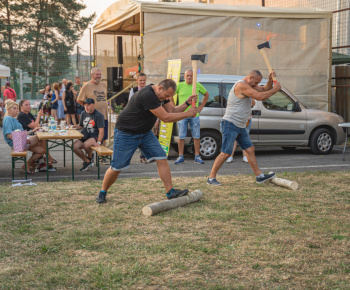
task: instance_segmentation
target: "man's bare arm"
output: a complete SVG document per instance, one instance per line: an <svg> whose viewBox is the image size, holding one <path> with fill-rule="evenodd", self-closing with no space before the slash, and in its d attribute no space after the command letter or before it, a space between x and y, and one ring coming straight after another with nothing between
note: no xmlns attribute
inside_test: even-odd
<svg viewBox="0 0 350 290"><path fill-rule="evenodd" d="M281 89L281 85L277 82L271 90L265 91L259 91L255 88L253 88L247 84L242 82L236 85L235 91L238 90L239 94L242 94L253 99L260 101L264 100L270 97L274 94Z"/></svg>
<svg viewBox="0 0 350 290"><path fill-rule="evenodd" d="M182 112L170 113L165 110L166 109L161 106L156 109L152 110L149 110L157 117L162 121L165 123L174 122L184 119L188 117L192 117L196 116L197 112L197 108L195 107L191 108L187 111L186 112ZM166 104L167 105L171 103Z"/></svg>

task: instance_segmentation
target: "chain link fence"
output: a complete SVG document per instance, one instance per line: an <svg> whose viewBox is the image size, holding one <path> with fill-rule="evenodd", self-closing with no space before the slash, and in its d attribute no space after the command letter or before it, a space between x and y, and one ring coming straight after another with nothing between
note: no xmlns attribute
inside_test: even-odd
<svg viewBox="0 0 350 290"><path fill-rule="evenodd" d="M42 96L38 91L48 84L52 85L56 82L62 82L62 79L72 80L74 82L75 77L79 76L82 81L87 81L90 77L90 73L92 57L89 52L78 47L76 51L73 51L74 43L68 43L68 41L55 33L55 27L46 27L37 38L35 27L25 26L8 25L0 24L0 64L11 68L11 76L10 80L12 88L15 89L18 99L39 100ZM2 90L6 80L0 78ZM66 36L71 32L68 27L64 32Z"/></svg>

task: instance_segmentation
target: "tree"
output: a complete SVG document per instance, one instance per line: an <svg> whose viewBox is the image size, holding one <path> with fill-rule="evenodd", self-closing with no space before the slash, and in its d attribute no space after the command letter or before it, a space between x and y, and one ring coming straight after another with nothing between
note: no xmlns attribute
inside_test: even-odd
<svg viewBox="0 0 350 290"><path fill-rule="evenodd" d="M70 60L69 55L85 30L95 17L95 13L87 17L80 17L80 11L87 7L76 0L3 0L0 5L0 24L6 26L6 32L3 37L5 45L2 45L0 53L8 53L9 57L9 65L14 74L17 67L26 70L31 74L32 82L31 86L32 90L32 96L36 95L36 84L38 75L44 75L57 74L57 70L62 71L70 66ZM16 55L21 56L22 62L16 66ZM26 55L26 59L22 58Z"/></svg>

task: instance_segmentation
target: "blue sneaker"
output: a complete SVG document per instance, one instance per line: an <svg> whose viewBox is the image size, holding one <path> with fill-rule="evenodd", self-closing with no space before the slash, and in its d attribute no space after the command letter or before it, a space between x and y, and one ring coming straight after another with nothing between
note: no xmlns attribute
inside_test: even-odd
<svg viewBox="0 0 350 290"><path fill-rule="evenodd" d="M216 186L220 186L222 185L218 180L217 182L216 178L208 178L207 180L207 184Z"/></svg>
<svg viewBox="0 0 350 290"><path fill-rule="evenodd" d="M187 195L188 191L188 189L180 190L172 188L166 195L167 197L167 199L171 199Z"/></svg>
<svg viewBox="0 0 350 290"><path fill-rule="evenodd" d="M174 163L175 164L183 163L184 162L184 158L181 154Z"/></svg>
<svg viewBox="0 0 350 290"><path fill-rule="evenodd" d="M106 198L107 192L104 192L100 191L96 199L96 202L99 203L104 203L106 202Z"/></svg>
<svg viewBox="0 0 350 290"><path fill-rule="evenodd" d="M202 160L200 155L195 155L194 163L200 164L204 164L204 161Z"/></svg>
<svg viewBox="0 0 350 290"><path fill-rule="evenodd" d="M259 184L263 183L272 179L276 176L276 173L272 172L273 173L265 174L261 177L257 176L259 177L256 177L256 182Z"/></svg>

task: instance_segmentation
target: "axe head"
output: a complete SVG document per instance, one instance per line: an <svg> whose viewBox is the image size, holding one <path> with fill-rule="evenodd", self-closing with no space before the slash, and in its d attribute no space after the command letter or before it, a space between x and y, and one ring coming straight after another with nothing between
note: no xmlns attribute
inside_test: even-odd
<svg viewBox="0 0 350 290"><path fill-rule="evenodd" d="M258 45L257 46L259 50L263 48L269 48L270 49L271 48L271 44L270 41L267 41L263 43Z"/></svg>
<svg viewBox="0 0 350 290"><path fill-rule="evenodd" d="M195 60L200 61L205 64L207 63L208 59L208 54L203 54L201 55L191 55L191 60Z"/></svg>

